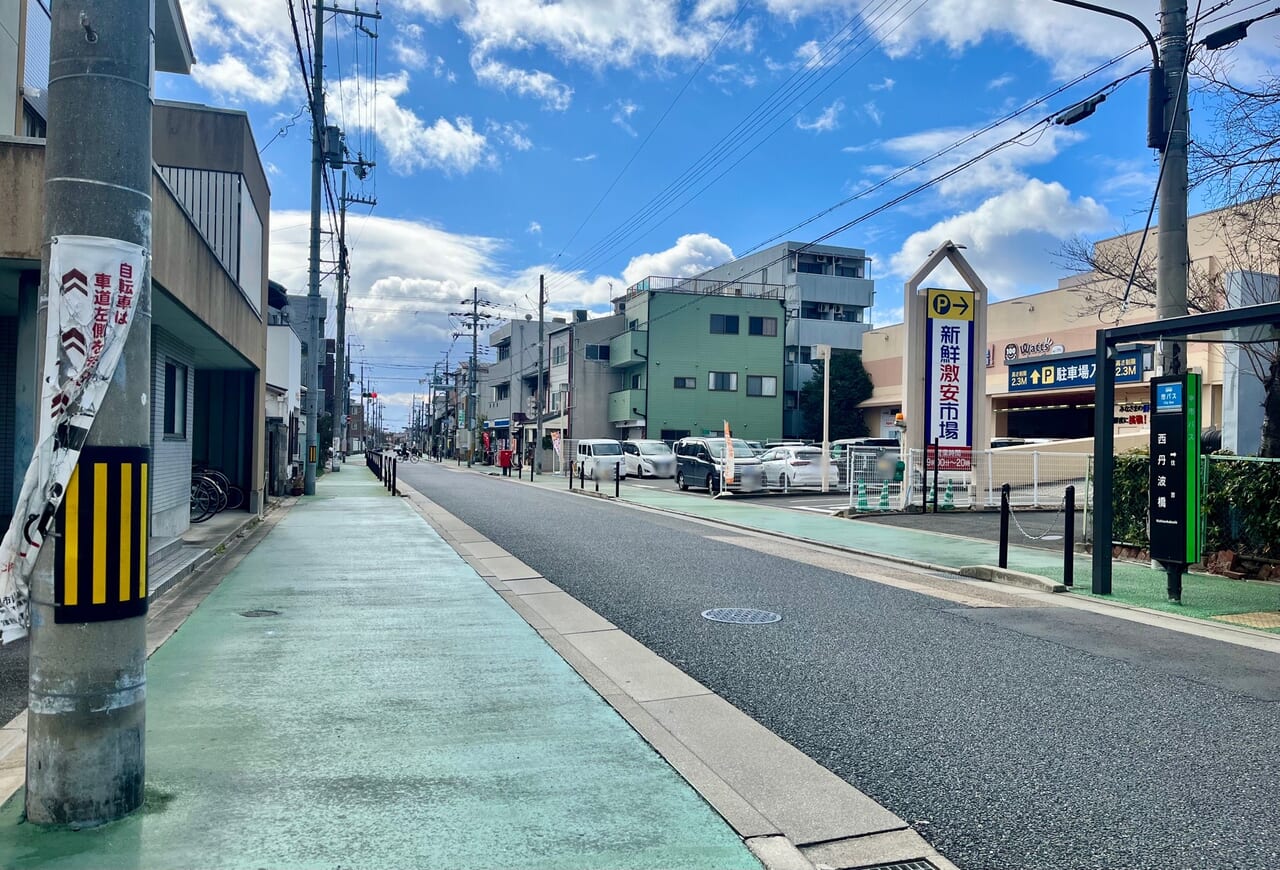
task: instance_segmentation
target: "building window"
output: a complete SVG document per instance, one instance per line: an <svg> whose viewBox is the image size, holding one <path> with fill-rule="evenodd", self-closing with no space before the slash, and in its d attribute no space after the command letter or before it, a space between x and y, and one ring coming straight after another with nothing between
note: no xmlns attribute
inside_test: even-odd
<svg viewBox="0 0 1280 870"><path fill-rule="evenodd" d="M639 323L638 319L633 319L628 322L628 329L631 331L637 331Z"/></svg>
<svg viewBox="0 0 1280 870"><path fill-rule="evenodd" d="M815 302L802 302L800 316L803 319L823 319L823 313L820 304Z"/></svg>
<svg viewBox="0 0 1280 870"><path fill-rule="evenodd" d="M585 359L592 361L606 361L610 360L610 346L606 344L589 344L585 346Z"/></svg>
<svg viewBox="0 0 1280 870"><path fill-rule="evenodd" d="M171 438L186 438L188 367L167 359L165 365L164 423L163 434Z"/></svg>
<svg viewBox="0 0 1280 870"><path fill-rule="evenodd" d="M774 376L757 376L747 375L747 395L759 397L777 397L777 378Z"/></svg>
<svg viewBox="0 0 1280 870"><path fill-rule="evenodd" d="M712 391L737 391L737 372L719 372L711 371L709 375L708 389Z"/></svg>
<svg viewBox="0 0 1280 870"><path fill-rule="evenodd" d="M811 348L808 346L803 346L799 348L799 363L803 365L808 365L812 363L812 357Z"/></svg>
<svg viewBox="0 0 1280 870"><path fill-rule="evenodd" d="M710 317L710 330L711 334L738 334L739 330L739 317L736 315L728 315L712 314Z"/></svg>
<svg viewBox="0 0 1280 870"><path fill-rule="evenodd" d="M510 358L511 348L510 344L501 344L497 346L497 358L499 361L508 359Z"/></svg>
<svg viewBox="0 0 1280 870"><path fill-rule="evenodd" d="M494 401L504 401L509 399L510 395L510 385L506 383L494 385Z"/></svg>
<svg viewBox="0 0 1280 870"><path fill-rule="evenodd" d="M777 335L777 317L749 317L749 334L755 336L761 336L772 337Z"/></svg>
<svg viewBox="0 0 1280 870"><path fill-rule="evenodd" d="M553 348L552 353L552 365L559 365L564 364L567 360L567 348L563 345L558 345Z"/></svg>
<svg viewBox="0 0 1280 870"><path fill-rule="evenodd" d="M696 379L693 377L674 377L674 389L696 389Z"/></svg>
<svg viewBox="0 0 1280 870"><path fill-rule="evenodd" d="M863 278L865 273L863 261L859 260L847 260L837 259L835 271L838 277L857 278Z"/></svg>
<svg viewBox="0 0 1280 870"><path fill-rule="evenodd" d="M641 388L641 374L633 374L631 377L631 389L637 390Z"/></svg>
<svg viewBox="0 0 1280 870"><path fill-rule="evenodd" d="M816 274L831 274L831 265L828 257L822 255L806 254L802 253L798 255L796 270L801 273Z"/></svg>

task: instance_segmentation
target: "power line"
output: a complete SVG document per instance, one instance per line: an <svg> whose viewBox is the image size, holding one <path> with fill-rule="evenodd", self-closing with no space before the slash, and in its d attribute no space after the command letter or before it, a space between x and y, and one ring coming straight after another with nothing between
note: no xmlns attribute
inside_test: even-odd
<svg viewBox="0 0 1280 870"><path fill-rule="evenodd" d="M586 269L610 254L679 195L709 173L732 154L754 138L754 131L785 111L793 98L810 90L824 79L836 73L840 66L861 43L854 43L861 35L863 43L886 16L896 14L909 0L878 0L874 9L855 14L810 58L759 103L754 109L723 135L678 177L625 221L562 268L561 274ZM826 89L792 112L788 119L795 117ZM912 15L928 0L921 0ZM854 62L839 75L848 73Z"/></svg>

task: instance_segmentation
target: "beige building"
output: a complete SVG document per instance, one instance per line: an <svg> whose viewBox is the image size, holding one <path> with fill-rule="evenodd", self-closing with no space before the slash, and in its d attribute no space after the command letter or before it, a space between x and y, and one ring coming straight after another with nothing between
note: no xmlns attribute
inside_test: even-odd
<svg viewBox="0 0 1280 870"><path fill-rule="evenodd" d="M270 192L245 113L157 100L153 112L152 235L152 436L148 502L153 556L189 528L192 466L217 467L246 495L240 509L259 513L263 499L267 337L267 251ZM36 442L37 356L41 345L36 316L43 238L46 87L48 78L49 12L41 0L23 0L0 11L0 200L7 205L0 215L0 521L7 521ZM158 71L188 73L193 59L177 0L160 0L156 5L155 61Z"/></svg>
<svg viewBox="0 0 1280 870"><path fill-rule="evenodd" d="M990 304L987 310L987 341L975 364L986 369L986 388L974 412L984 415L991 439L1092 439L1094 423L1093 355L1098 328L1154 320L1150 290L1133 290L1127 311L1119 305L1126 282L1092 272L1062 279L1056 289ZM1192 307L1224 308L1230 295L1233 307L1276 298L1277 252L1252 243L1247 227L1257 217L1250 206L1204 213L1189 219ZM1203 426L1224 428L1224 439L1239 436L1244 447L1256 442L1261 420L1261 387L1245 354L1235 347L1198 341L1188 346L1188 366L1204 375ZM906 334L902 323L868 331L863 339L863 361L875 387L871 398L864 403L872 435L894 437L894 416L902 410ZM1114 415L1118 448L1145 442L1149 409L1149 380L1154 374L1153 345L1133 346L1119 355ZM1109 269L1131 261L1141 233L1133 233L1097 242L1093 254L1100 267ZM1143 257L1154 254L1155 235L1149 236ZM923 355L923 347L910 350Z"/></svg>

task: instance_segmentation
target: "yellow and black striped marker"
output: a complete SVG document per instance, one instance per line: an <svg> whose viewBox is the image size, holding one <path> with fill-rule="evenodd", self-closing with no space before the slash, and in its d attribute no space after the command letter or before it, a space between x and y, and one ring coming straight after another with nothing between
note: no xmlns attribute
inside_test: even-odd
<svg viewBox="0 0 1280 870"><path fill-rule="evenodd" d="M60 623L80 623L123 619L144 614L147 609L148 488L149 448L88 446L83 450L70 480L57 519L58 543L55 562L55 622Z"/></svg>

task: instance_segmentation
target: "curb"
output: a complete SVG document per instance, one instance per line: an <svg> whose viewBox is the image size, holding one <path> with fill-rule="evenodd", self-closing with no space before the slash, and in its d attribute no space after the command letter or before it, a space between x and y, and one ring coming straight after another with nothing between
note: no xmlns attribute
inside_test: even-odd
<svg viewBox="0 0 1280 870"><path fill-rule="evenodd" d="M729 825L767 870L812 870L834 867L908 866L907 862L940 870L957 869L903 821L720 697L541 577L506 583L485 572L484 559L458 553L622 719ZM698 735L682 733L691 713L676 716L663 705L681 706L702 699L725 718L722 724L731 731L764 735L774 749L764 754L784 766L783 783L764 787L742 772L743 760L730 748L699 753ZM602 624L575 630L555 626L553 614L540 610L535 600L550 595L561 596ZM831 820L799 822L795 815L795 794L822 794L829 803L841 806L839 824L832 829ZM444 517L457 518L410 484L403 484L413 509L456 552L451 533L436 523ZM679 680L684 686L676 696L648 697L629 677L640 681ZM593 644L608 634L618 634L622 649L606 644L607 652L592 652ZM604 493L582 492L588 496L615 500ZM635 658L627 660L626 647Z"/></svg>
<svg viewBox="0 0 1280 870"><path fill-rule="evenodd" d="M983 566L965 566L957 569L957 573L963 576L1028 589L1033 591L1049 593L1064 593L1069 590L1066 586L1043 576L1014 570L982 565Z"/></svg>

